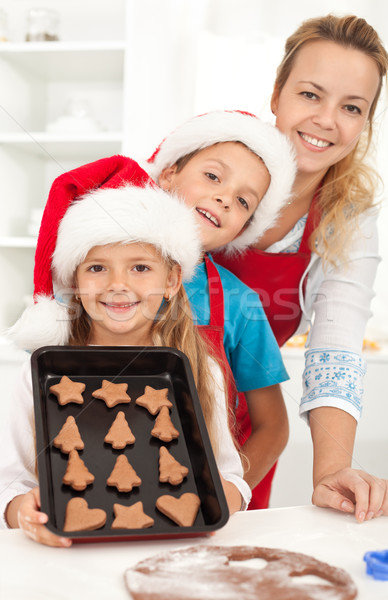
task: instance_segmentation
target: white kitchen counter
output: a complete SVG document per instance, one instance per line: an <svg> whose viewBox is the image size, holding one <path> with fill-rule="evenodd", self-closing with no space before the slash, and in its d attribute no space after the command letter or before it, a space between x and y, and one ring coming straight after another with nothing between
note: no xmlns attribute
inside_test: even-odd
<svg viewBox="0 0 388 600"><path fill-rule="evenodd" d="M238 513L232 516L226 526L210 537L191 539L156 541L97 543L73 545L70 549L51 548L37 544L29 539L19 530L4 530L0 532L0 597L5 600L82 600L92 598L96 600L130 600L124 582L124 573L127 568L154 554L190 545L204 544L225 545L252 545L279 548L309 554L334 566L346 569L353 578L359 590L358 600L386 600L388 596L388 582L376 581L366 574L363 556L366 551L388 549L388 517L382 517L359 525L352 516L310 506L305 506Z"/></svg>

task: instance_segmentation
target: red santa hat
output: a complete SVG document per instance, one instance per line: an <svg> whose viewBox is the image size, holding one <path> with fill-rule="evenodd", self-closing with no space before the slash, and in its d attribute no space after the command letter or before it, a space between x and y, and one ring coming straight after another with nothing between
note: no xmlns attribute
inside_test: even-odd
<svg viewBox="0 0 388 600"><path fill-rule="evenodd" d="M183 279L190 279L202 252L194 215L178 198L160 189L137 163L129 158L117 155L88 164L64 174L57 178L52 185L41 223L35 258L34 281L34 305L26 309L19 320L7 333L19 347L31 351L44 345L63 345L68 342L71 322L65 297L73 294L74 276L77 266L81 264L92 247L115 243L145 242L156 246L163 256L171 258L181 266Z"/></svg>
<svg viewBox="0 0 388 600"><path fill-rule="evenodd" d="M171 166L186 155L217 143L234 141L242 143L261 158L269 171L271 178L269 187L254 214L249 225L242 234L228 244L225 250L229 253L242 251L250 245L258 241L265 231L274 225L283 206L289 201L296 171L296 166L293 149L288 139L274 126L261 120L250 112L219 110L197 116L185 122L164 139L143 167L156 182L164 168Z"/></svg>

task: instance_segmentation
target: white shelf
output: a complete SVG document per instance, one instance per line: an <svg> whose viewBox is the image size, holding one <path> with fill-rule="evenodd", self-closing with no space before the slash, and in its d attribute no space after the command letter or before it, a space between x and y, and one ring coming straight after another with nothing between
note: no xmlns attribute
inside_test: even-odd
<svg viewBox="0 0 388 600"><path fill-rule="evenodd" d="M2 95L0 117L0 161L3 169L0 180L0 196L2 204L0 243L0 271L9 285L3 287L0 299L0 332L12 325L24 309L24 299L32 294L36 237L26 235L33 210L42 210L53 181L61 174L82 165L104 157L122 153L128 136L128 115L132 93L140 94L127 81L132 40L129 36L128 17L133 8L131 0L116 0L112 3L96 3L91 0L50 0L60 14L60 41L24 42L27 10L37 4L32 0L5 0L1 2L9 16L10 34L13 41L0 43L0 73L2 84ZM83 101L91 118L78 124L59 118L71 114L72 102ZM57 123L63 127L61 132L46 131L46 125ZM94 119L97 124L96 128L86 126ZM0 344L4 356L7 346ZM4 360L0 354L0 366Z"/></svg>
<svg viewBox="0 0 388 600"><path fill-rule="evenodd" d="M65 158L93 156L97 153L101 155L112 155L120 152L121 146L123 142L123 136L122 132L99 132L92 134L85 134L67 133L57 134L46 132L23 131L19 132L0 134L0 143L31 154L40 156Z"/></svg>
<svg viewBox="0 0 388 600"><path fill-rule="evenodd" d="M0 236L0 248L36 248L37 238L33 237L9 236Z"/></svg>
<svg viewBox="0 0 388 600"><path fill-rule="evenodd" d="M62 42L34 42L14 43L10 42L2 43L0 47L0 58L6 59L10 63L28 74L46 80L83 81L86 73L89 79L117 81L122 79L123 73L125 43L120 41L78 42Z"/></svg>

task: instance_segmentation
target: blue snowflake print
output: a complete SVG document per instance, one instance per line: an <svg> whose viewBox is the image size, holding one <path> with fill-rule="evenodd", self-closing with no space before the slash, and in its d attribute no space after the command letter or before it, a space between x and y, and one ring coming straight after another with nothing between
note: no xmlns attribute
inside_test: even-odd
<svg viewBox="0 0 388 600"><path fill-rule="evenodd" d="M322 353L319 358L319 361L325 363L329 362L330 359L330 355L327 353Z"/></svg>
<svg viewBox="0 0 388 600"><path fill-rule="evenodd" d="M335 371L333 375L332 379L343 380L345 379L345 373L340 371Z"/></svg>

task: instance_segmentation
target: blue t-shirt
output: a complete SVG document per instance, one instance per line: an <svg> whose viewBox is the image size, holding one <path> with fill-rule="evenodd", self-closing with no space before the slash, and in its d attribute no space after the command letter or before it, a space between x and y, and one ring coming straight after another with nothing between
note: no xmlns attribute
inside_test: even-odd
<svg viewBox="0 0 388 600"><path fill-rule="evenodd" d="M258 294L248 287L229 271L218 264L217 266L223 288L224 298L224 349L235 379L238 391L244 392L273 385L289 379L288 375L284 366L278 345L267 319ZM193 279L184 285L193 312L193 316L197 325L208 325L210 320L210 305L208 281L206 268L204 260L197 267Z"/></svg>

